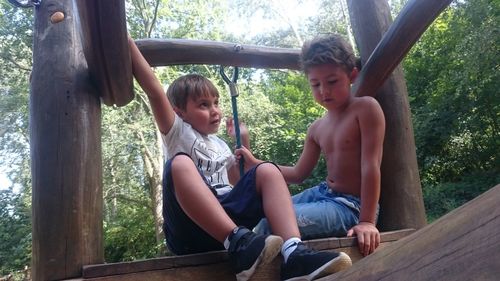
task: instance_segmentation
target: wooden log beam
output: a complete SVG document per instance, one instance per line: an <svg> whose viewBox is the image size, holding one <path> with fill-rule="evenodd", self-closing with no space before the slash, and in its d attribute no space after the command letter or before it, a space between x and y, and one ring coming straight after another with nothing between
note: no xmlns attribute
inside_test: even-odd
<svg viewBox="0 0 500 281"><path fill-rule="evenodd" d="M377 46L368 59L364 64L361 72L353 89L356 96L375 95L376 91L386 80L391 73L398 65L427 28L437 17L453 0L410 0L400 12L394 23L390 27ZM367 2L358 0L357 2ZM358 45L363 45L358 42Z"/></svg>
<svg viewBox="0 0 500 281"><path fill-rule="evenodd" d="M324 279L325 280L341 280L345 281L354 280L410 280L414 281L425 280L448 280L452 281L471 280L498 280L500 273L500 209L497 205L500 201L500 185L496 185L488 191L429 225L414 233L378 251L355 264L349 269Z"/></svg>
<svg viewBox="0 0 500 281"><path fill-rule="evenodd" d="M242 45L234 43L199 40L175 39L142 39L136 41L137 45L144 56L151 66L183 65L184 64L202 64L232 66L260 68L285 69L299 69L299 62L298 64L300 49L275 48L249 45Z"/></svg>
<svg viewBox="0 0 500 281"><path fill-rule="evenodd" d="M97 92L91 83L76 24L75 8L72 0L44 0L34 11L33 65L30 92L30 140L32 187L32 277L34 281L57 280L81 276L81 269L83 264L103 262L102 219L103 199L102 190L101 143L101 105ZM65 16L52 21L54 14Z"/></svg>
<svg viewBox="0 0 500 281"><path fill-rule="evenodd" d="M76 0L78 8L79 20L84 52L92 78L98 89L104 104L122 106L127 104L134 98L133 87L131 58L129 51L126 25L125 4L125 0Z"/></svg>

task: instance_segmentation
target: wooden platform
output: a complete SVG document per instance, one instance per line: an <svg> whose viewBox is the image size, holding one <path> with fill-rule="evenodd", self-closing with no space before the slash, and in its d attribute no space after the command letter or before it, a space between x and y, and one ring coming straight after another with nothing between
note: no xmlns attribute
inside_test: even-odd
<svg viewBox="0 0 500 281"><path fill-rule="evenodd" d="M125 281L137 281L141 280L156 281L164 280L175 281L195 280L214 281L235 280L234 274L230 270L227 260L227 253L224 251L218 251L209 253L189 255L165 257L138 261L84 266L82 274L83 277L78 279L70 279L73 281L87 280L104 281L112 281L116 280ZM318 250L330 250L343 251L350 255L351 259L356 262L362 258L357 247L357 239L353 238L328 238L306 241L306 243L311 247ZM279 280L279 271L282 260L280 255L269 265L264 267L257 272L252 279L264 281ZM379 248L383 248L392 243L414 232L413 228L390 232L385 232L381 234L381 244Z"/></svg>
<svg viewBox="0 0 500 281"><path fill-rule="evenodd" d="M500 210L498 206L500 202L500 183L486 192L412 234L389 245L382 250L378 251L355 264L349 269L323 278L324 281L330 280L355 281L401 280L422 281L432 280L447 281L500 281Z"/></svg>

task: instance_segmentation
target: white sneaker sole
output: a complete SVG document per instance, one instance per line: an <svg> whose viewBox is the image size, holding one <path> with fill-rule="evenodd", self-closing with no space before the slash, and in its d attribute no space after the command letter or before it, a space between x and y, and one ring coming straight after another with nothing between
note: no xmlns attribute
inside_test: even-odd
<svg viewBox="0 0 500 281"><path fill-rule="evenodd" d="M252 267L247 270L241 272L236 275L236 281L245 281L249 280L256 270L258 266L268 264L272 262L275 257L279 254L283 243L283 241L281 237L273 235L269 235L265 241L265 245L263 250L252 266Z"/></svg>
<svg viewBox="0 0 500 281"><path fill-rule="evenodd" d="M349 256L343 252L339 252L339 256L326 263L308 275L288 279L285 281L309 281L317 279L346 269L352 266L352 262Z"/></svg>

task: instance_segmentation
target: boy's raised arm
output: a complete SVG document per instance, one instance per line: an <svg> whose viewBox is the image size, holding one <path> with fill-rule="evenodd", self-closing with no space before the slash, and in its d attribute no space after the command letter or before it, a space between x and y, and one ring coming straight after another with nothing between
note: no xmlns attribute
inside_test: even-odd
<svg viewBox="0 0 500 281"><path fill-rule="evenodd" d="M132 62L132 68L134 76L148 97L157 126L161 133L166 134L168 133L173 124L175 117L174 111L164 92L162 85L153 72L149 64L145 59L139 50L132 38L129 35L128 39Z"/></svg>

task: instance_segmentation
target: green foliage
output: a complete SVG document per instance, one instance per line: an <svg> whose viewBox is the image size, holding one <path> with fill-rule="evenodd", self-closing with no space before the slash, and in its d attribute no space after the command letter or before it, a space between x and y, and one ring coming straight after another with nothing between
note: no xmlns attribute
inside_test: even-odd
<svg viewBox="0 0 500 281"><path fill-rule="evenodd" d="M112 220L106 220L104 224L104 236L105 258L106 262L112 262L129 261L154 257L157 255L159 248L156 244L154 222L152 218L150 209L143 205L136 202L132 202L123 200L114 211L116 215ZM141 199L146 200L146 198Z"/></svg>
<svg viewBox="0 0 500 281"><path fill-rule="evenodd" d="M431 223L445 214L461 206L481 194L485 192L499 182L500 182L500 175L493 172L483 172L481 173L471 174L457 182L449 182L426 186L423 190L424 202L427 212L428 222Z"/></svg>
<svg viewBox="0 0 500 281"><path fill-rule="evenodd" d="M31 186L29 152L28 131L28 79L31 68L31 48L32 34L31 30L32 16L31 10L15 9L3 0L0 4L0 138L0 166L6 169L2 169L13 182L11 186L0 186L0 276L22 269L30 265L31 251L31 235L30 208Z"/></svg>
<svg viewBox="0 0 500 281"><path fill-rule="evenodd" d="M24 203L20 194L13 192L12 189L0 190L0 276L6 275L16 269L21 269L30 264L31 252L31 235L30 212L29 206Z"/></svg>
<svg viewBox="0 0 500 281"><path fill-rule="evenodd" d="M304 74L293 72L283 73L277 72L270 74L268 79L264 80L262 84L263 89L266 89L266 95L275 103L281 105L277 113L281 122L281 128L267 133L271 139L267 149L269 151L267 159L271 159L278 163L292 165L297 161L300 156L307 131L307 129L312 122L324 114L324 109L316 104L310 93L309 85L306 80ZM300 187L293 187L292 192L296 192L310 185L324 179L326 175L325 165L320 165L314 172L314 174Z"/></svg>
<svg viewBox="0 0 500 281"><path fill-rule="evenodd" d="M498 66L500 39L498 26L500 5L498 1L478 0L480 1L462 1L455 3L440 16L424 34L420 41L411 51L404 64L413 115L418 159L427 208L431 218L438 217L451 209L481 193L486 188L496 183L491 181L491 176L499 173L500 161L500 129L498 125L500 118L500 96L498 91L500 78L499 65ZM449 197L444 204L436 204L437 200L444 194ZM477 175L490 175L489 177L477 177Z"/></svg>
<svg viewBox="0 0 500 281"><path fill-rule="evenodd" d="M24 183L29 183L29 152L28 129L28 80L31 68L31 49L32 33L31 29L32 15L30 10L22 10L14 8L6 2L0 2L0 110L1 114L0 123L0 165L4 167L9 167L7 172L11 179L16 179L16 183L22 184L22 187L29 188Z"/></svg>

